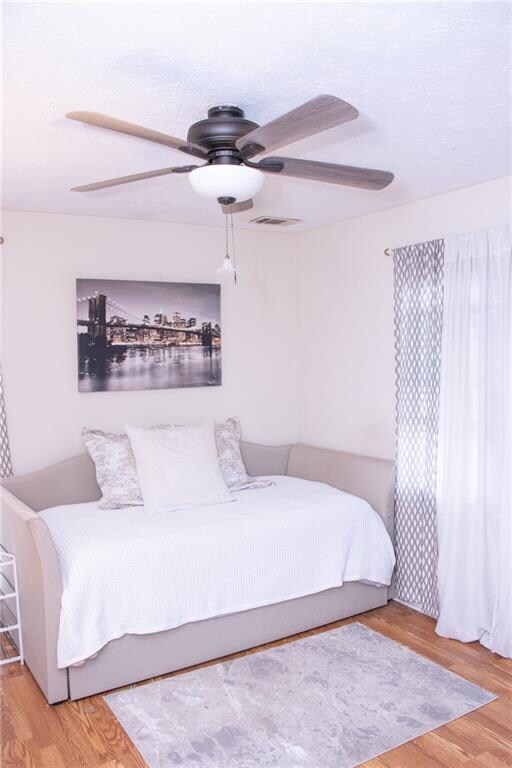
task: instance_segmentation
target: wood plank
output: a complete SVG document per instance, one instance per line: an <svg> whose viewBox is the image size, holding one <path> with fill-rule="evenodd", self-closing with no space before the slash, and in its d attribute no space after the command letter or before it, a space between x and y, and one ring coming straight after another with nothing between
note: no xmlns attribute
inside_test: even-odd
<svg viewBox="0 0 512 768"><path fill-rule="evenodd" d="M397 603L398 609L403 609L402 615L408 615L403 612L410 611L407 620L408 628L414 627L414 632L439 648L449 652L459 659L476 662L480 668L496 669L512 681L512 665L510 660L489 652L483 659L481 654L482 647L478 642L464 643L435 634L435 621L429 617L416 611L411 611L404 606ZM386 619L387 614L383 614L382 618Z"/></svg>
<svg viewBox="0 0 512 768"><path fill-rule="evenodd" d="M1 763L2 768L40 768L32 751L30 742L24 742L16 739L11 741L2 742L1 757Z"/></svg>
<svg viewBox="0 0 512 768"><path fill-rule="evenodd" d="M447 731L449 739L453 733L457 737L461 737L474 744L474 756L487 751L491 751L495 748L503 748L497 737L480 727L479 724L471 720L471 713L448 724L442 727Z"/></svg>
<svg viewBox="0 0 512 768"><path fill-rule="evenodd" d="M466 765L468 761L472 758L473 754L469 752L461 745L453 742L443 736L440 728L418 738L414 742L424 753L437 760L443 765L447 765L451 768L455 768Z"/></svg>
<svg viewBox="0 0 512 768"><path fill-rule="evenodd" d="M512 765L512 756L509 754L493 752L494 753L486 752L480 755L469 763L467 764L467 768L510 768Z"/></svg>
<svg viewBox="0 0 512 768"><path fill-rule="evenodd" d="M117 719L112 713L104 699L96 696L96 700L90 714L90 721L98 736L107 748L112 760L116 758L122 762L122 768L145 768L146 764L136 749L130 738Z"/></svg>
<svg viewBox="0 0 512 768"><path fill-rule="evenodd" d="M466 663L456 663L450 665L450 669L457 674L473 682L487 690L498 695L505 695L511 690L511 683L507 680L507 676L497 672L490 673L483 665L470 665Z"/></svg>
<svg viewBox="0 0 512 768"><path fill-rule="evenodd" d="M40 766L44 766L48 768L70 768L64 761L63 757L58 749L55 745L52 745L38 750L37 753L37 764Z"/></svg>
<svg viewBox="0 0 512 768"><path fill-rule="evenodd" d="M419 765L422 768L446 768L446 764L441 762L437 759L430 756L422 750L413 742L409 742L379 757L385 768L418 768Z"/></svg>

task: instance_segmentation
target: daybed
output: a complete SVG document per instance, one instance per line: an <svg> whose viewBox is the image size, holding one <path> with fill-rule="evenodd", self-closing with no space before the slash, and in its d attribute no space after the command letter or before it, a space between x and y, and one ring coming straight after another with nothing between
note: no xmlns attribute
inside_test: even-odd
<svg viewBox="0 0 512 768"><path fill-rule="evenodd" d="M17 558L26 661L49 703L84 697L229 654L382 606L390 597L390 588L352 581L341 586L283 602L185 624L169 630L142 635L128 634L110 642L95 655L80 666L70 666L64 669L57 667L57 645L62 592L62 581L57 553L47 525L37 513L50 507L98 500L100 496L92 460L84 454L32 474L2 481L3 543ZM391 538L393 534L394 463L389 461L303 445L272 447L243 442L240 447L250 475L284 475L323 482L366 500L381 517Z"/></svg>

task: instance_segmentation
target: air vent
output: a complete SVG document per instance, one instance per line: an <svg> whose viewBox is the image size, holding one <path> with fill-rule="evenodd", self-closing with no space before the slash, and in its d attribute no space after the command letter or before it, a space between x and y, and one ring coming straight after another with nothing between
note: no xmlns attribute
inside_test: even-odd
<svg viewBox="0 0 512 768"><path fill-rule="evenodd" d="M250 220L250 223L262 224L274 226L287 226L295 224L300 222L300 219L290 218L284 218L268 216L261 216Z"/></svg>

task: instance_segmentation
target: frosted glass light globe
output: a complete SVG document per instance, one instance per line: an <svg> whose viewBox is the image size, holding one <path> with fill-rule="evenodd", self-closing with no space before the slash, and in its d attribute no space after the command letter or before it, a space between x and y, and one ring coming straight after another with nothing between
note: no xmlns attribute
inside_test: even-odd
<svg viewBox="0 0 512 768"><path fill-rule="evenodd" d="M264 181L264 174L256 169L240 165L208 165L193 170L189 175L190 182L193 188L199 195L209 198L230 197L239 202L247 200L255 196L260 190Z"/></svg>

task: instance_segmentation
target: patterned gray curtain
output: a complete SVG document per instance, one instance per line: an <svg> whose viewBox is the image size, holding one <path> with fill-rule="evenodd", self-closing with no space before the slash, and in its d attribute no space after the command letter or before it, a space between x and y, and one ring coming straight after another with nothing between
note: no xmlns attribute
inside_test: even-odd
<svg viewBox="0 0 512 768"><path fill-rule="evenodd" d="M12 466L9 443L8 437L7 424L4 400L3 379L1 369L0 370L0 477L8 477L12 475Z"/></svg>
<svg viewBox="0 0 512 768"><path fill-rule="evenodd" d="M395 499L397 562L396 584L397 598L420 607L422 611L433 617L438 615L437 580L436 471L439 406L442 327L444 240L436 240L394 250L395 340L396 368L396 450L397 473Z"/></svg>

